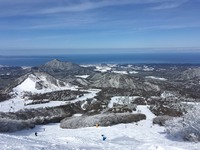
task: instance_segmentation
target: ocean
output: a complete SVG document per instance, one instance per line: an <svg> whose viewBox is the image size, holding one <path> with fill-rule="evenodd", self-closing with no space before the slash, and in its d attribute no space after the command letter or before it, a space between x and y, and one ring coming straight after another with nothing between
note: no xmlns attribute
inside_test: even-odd
<svg viewBox="0 0 200 150"><path fill-rule="evenodd" d="M33 56L0 56L0 65L15 66L35 66L43 64L54 59L58 59L62 61L66 61L73 62L79 64L101 64L105 63L110 64L200 64L200 53L137 53L133 54L134 53L130 54L77 54L63 55Z"/></svg>

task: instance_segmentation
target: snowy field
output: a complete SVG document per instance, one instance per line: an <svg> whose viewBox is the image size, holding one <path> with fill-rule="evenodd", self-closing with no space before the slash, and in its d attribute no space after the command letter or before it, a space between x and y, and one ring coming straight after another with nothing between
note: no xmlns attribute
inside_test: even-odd
<svg viewBox="0 0 200 150"><path fill-rule="evenodd" d="M142 66L135 66L131 65L125 66L119 66L124 69L122 70L116 70L117 66L117 64L109 64L105 65L99 64L94 65L96 64L91 65L93 64L89 65L80 65L83 67L95 67L94 71L102 72L103 73L107 72L111 72L119 74L136 74L140 73L137 71L151 71L155 70L155 68L144 65ZM156 77L156 78L153 79L160 79ZM84 76L81 77L84 78ZM131 69L132 71L129 70ZM79 77L78 75L77 77Z"/></svg>
<svg viewBox="0 0 200 150"><path fill-rule="evenodd" d="M164 127L161 127L156 125L152 125L152 118L155 117L148 109L146 106L139 106L138 109L139 110L147 115L147 120L140 121L137 125L136 123L123 124L107 127L92 127L77 129L61 129L58 124L42 125L30 130L25 130L7 134L0 134L0 138L1 150L123 150L185 150L199 150L200 146L200 143L195 143L185 142L180 140L167 137ZM103 142L101 135L103 134L108 138ZM35 136L34 132L38 132L38 136Z"/></svg>
<svg viewBox="0 0 200 150"><path fill-rule="evenodd" d="M118 104L122 105L123 103L130 104L132 100L133 101L135 98L139 98L139 96L128 96L130 97L124 96L116 96L112 97L108 105L109 108L112 108L114 104Z"/></svg>
<svg viewBox="0 0 200 150"><path fill-rule="evenodd" d="M50 107L54 107L67 104L69 102L67 101L51 101L47 103L39 104L29 105L25 105L32 102L32 100L28 100L22 99L22 98L18 96L18 97L11 99L6 101L0 102L0 111L3 112L14 112L18 111L22 109L30 109L35 108L33 109L39 108ZM89 93L87 93L82 96L70 101L70 103L73 103L78 101L82 101L95 97L96 95L100 90L98 89L90 89L88 90L82 90L80 91L85 91Z"/></svg>

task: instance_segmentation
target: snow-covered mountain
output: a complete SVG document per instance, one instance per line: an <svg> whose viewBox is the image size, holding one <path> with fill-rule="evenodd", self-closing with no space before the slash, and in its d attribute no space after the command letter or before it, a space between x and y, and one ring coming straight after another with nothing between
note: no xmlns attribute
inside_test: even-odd
<svg viewBox="0 0 200 150"><path fill-rule="evenodd" d="M139 81L132 77L128 75L124 74L120 74L116 73L117 74L111 73L105 73L99 74L101 73L96 73L95 75L91 77L92 82L93 81L91 85L95 87L104 88L108 87L124 89L132 89L148 91L159 91L160 89L158 85L155 85L151 83L147 82L143 82Z"/></svg>
<svg viewBox="0 0 200 150"><path fill-rule="evenodd" d="M30 74L18 85L14 88L13 89L14 92L18 94L22 93L20 92L25 92L40 93L49 92L58 90L69 89L75 88L75 86L73 86L69 83L67 83L63 81L57 79L53 77L48 74L41 72L35 73L37 72Z"/></svg>
<svg viewBox="0 0 200 150"><path fill-rule="evenodd" d="M189 69L183 72L182 74L182 78L187 79L189 79L200 78L200 68L191 68L193 69Z"/></svg>

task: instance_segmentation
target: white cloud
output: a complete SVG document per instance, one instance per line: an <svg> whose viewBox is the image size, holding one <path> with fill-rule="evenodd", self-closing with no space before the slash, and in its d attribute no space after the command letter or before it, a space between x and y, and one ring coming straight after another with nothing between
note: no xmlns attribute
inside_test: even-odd
<svg viewBox="0 0 200 150"><path fill-rule="evenodd" d="M175 1L170 1L162 3L161 4L157 6L152 8L154 10L158 10L169 9L176 8L187 2L189 0L179 0Z"/></svg>
<svg viewBox="0 0 200 150"><path fill-rule="evenodd" d="M106 7L113 6L131 5L146 4L148 8L148 4L159 5L155 7L152 9L161 9L174 8L179 6L187 1L188 0L58 0L47 0L49 1L43 0L38 1L26 0L19 0L15 1L11 0L0 0L0 16L15 16L20 15L49 14L59 13L68 12L79 12Z"/></svg>
<svg viewBox="0 0 200 150"><path fill-rule="evenodd" d="M153 8L156 9L161 9L174 8L179 6L187 1L188 0L106 0L96 1L88 0L86 1L79 1L79 3L74 3L60 6L54 7L54 6L50 8L44 9L40 11L39 11L35 13L42 14L56 13L65 12L78 12L101 8L111 6L115 6L130 5L147 4L159 4L159 6Z"/></svg>
<svg viewBox="0 0 200 150"><path fill-rule="evenodd" d="M107 32L118 32L119 30L136 32L145 30L168 29L194 27L199 23L198 21L192 22L191 21L191 25L186 25L182 21L174 23L173 18L171 18L166 21L166 16L162 16L151 10L147 9L143 10L145 17L139 17L142 10L137 10L129 12L125 10L123 10L122 14L114 15L112 14L104 15L104 13L100 13L95 11L89 12L88 10L106 7L110 6L133 5L138 5L142 4L143 7L146 3L145 8L149 8L156 5L158 5L152 9L160 10L161 9L166 9L178 7L188 0L59 0L61 1L53 0L48 0L48 2L45 0L41 0L36 2L29 0L20 0L11 2L11 0L0 0L4 6L10 5L9 10L10 11L6 11L6 6L3 10L3 5L0 5L0 16L9 15L27 15L25 16L20 16L19 19L7 21L1 21L0 24L1 29L26 29L30 30L35 29L65 29L69 30L74 29L90 29L92 32L92 28L96 28L98 32L104 30ZM158 16L156 20L150 18L156 18L153 16ZM136 14L132 14L133 12L137 12ZM149 14L148 12L154 12ZM13 8L16 7L16 9Z"/></svg>
<svg viewBox="0 0 200 150"><path fill-rule="evenodd" d="M124 5L129 4L135 3L137 1L125 0L102 0L100 1L83 1L85 2L81 1L80 3L76 3L69 5L54 7L45 9L38 12L36 13L43 13L41 14L45 13L44 14L52 13L69 12L77 12L86 11L88 10L100 8L110 6Z"/></svg>

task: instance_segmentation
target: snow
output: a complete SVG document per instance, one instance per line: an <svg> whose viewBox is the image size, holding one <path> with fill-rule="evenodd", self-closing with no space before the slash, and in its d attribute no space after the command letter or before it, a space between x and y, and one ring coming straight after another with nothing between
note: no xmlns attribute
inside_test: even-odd
<svg viewBox="0 0 200 150"><path fill-rule="evenodd" d="M127 71L112 71L113 73L124 74L128 74Z"/></svg>
<svg viewBox="0 0 200 150"><path fill-rule="evenodd" d="M98 93L102 90L96 89L90 89L86 90L82 90L80 91L85 91L90 93L87 93L80 97L74 100L69 101L71 102L83 101L89 99L90 99L95 97L97 93Z"/></svg>
<svg viewBox="0 0 200 150"><path fill-rule="evenodd" d="M0 111L3 112L14 112L24 109L32 109L41 108L50 107L54 107L62 105L65 105L66 103L66 101L51 101L47 103L40 104L30 105L25 105L31 102L33 101L31 100L25 100L18 97L2 102L0 102Z"/></svg>
<svg viewBox="0 0 200 150"><path fill-rule="evenodd" d="M5 66L0 64L0 68L2 67L6 67Z"/></svg>
<svg viewBox="0 0 200 150"><path fill-rule="evenodd" d="M113 67L105 66L94 66L96 67L95 71L106 72L111 70L112 68Z"/></svg>
<svg viewBox="0 0 200 150"><path fill-rule="evenodd" d="M6 134L0 134L0 138L1 150L39 150L96 150L134 150L189 150L196 150L200 148L200 143L193 143L170 139L167 135L166 137L165 128L157 125L152 125L151 119L155 116L149 111L148 106L138 106L138 110L146 114L148 120L144 120L137 123L121 124L116 125L107 127L92 127L76 129L61 129L58 123L56 124L40 125L33 129L20 131L12 133ZM104 142L101 136L103 133L107 138ZM35 136L34 132L38 132L38 136Z"/></svg>
<svg viewBox="0 0 200 150"><path fill-rule="evenodd" d="M11 73L8 73L4 74L0 74L0 76L9 76L10 74Z"/></svg>
<svg viewBox="0 0 200 150"><path fill-rule="evenodd" d="M148 120L152 121L152 119L156 117L153 113L149 110L147 105L143 106L145 105L138 105L136 111L139 112L140 112L146 115L147 119Z"/></svg>
<svg viewBox="0 0 200 150"><path fill-rule="evenodd" d="M125 74L129 74L127 73L132 74L136 74L139 72L132 70L134 71L128 71L128 72L124 70L125 71L119 70L115 70L113 69L117 67L117 64L105 64L107 65L101 64L92 64L90 65L80 65L83 67L93 67L97 68L93 70L95 71L104 72L112 71L114 73ZM142 68L140 67L136 67L138 66L134 67L133 65L128 65L127 67L121 66L121 68L128 69L126 68L131 68L137 70L142 70ZM155 69L150 67L150 69L148 66L144 66L144 70L147 71L151 71Z"/></svg>
<svg viewBox="0 0 200 150"><path fill-rule="evenodd" d="M87 93L82 96L70 101L50 101L47 103L39 104L29 105L25 105L32 102L32 100L26 100L22 98L19 96L6 101L0 102L0 111L3 112L14 112L18 111L22 109L32 109L41 108L50 107L54 107L62 105L66 105L69 102L73 103L79 101L83 101L92 98L94 98L99 91L100 93L100 90L98 89L89 89L87 90L82 90L80 91L85 91L89 93Z"/></svg>
<svg viewBox="0 0 200 150"><path fill-rule="evenodd" d="M200 105L200 102L181 102L181 103L189 105L191 105L195 106Z"/></svg>
<svg viewBox="0 0 200 150"><path fill-rule="evenodd" d="M135 70L139 70L137 71L142 70L142 67L136 66L135 66L130 67Z"/></svg>
<svg viewBox="0 0 200 150"><path fill-rule="evenodd" d="M166 81L168 79L159 77L151 76L146 76L146 78L148 78L158 80Z"/></svg>
<svg viewBox="0 0 200 150"><path fill-rule="evenodd" d="M22 66L22 69L25 69L23 70L27 69L31 69L31 66Z"/></svg>
<svg viewBox="0 0 200 150"><path fill-rule="evenodd" d="M15 88L14 87L14 91L16 91L21 92L25 90L26 91L36 91L35 86L35 81L29 77L31 77L30 75L27 79Z"/></svg>
<svg viewBox="0 0 200 150"><path fill-rule="evenodd" d="M37 75L30 74L23 82L14 88L13 87L14 94L15 92L18 96L19 95L23 96L24 92L41 93L51 92L53 91L64 90L71 89L69 90L74 90L78 87L70 85L66 83L66 85L62 87L58 85L58 86L54 84L53 84L47 80L45 75L41 75L35 76ZM39 82L37 81L41 81L45 83L45 86L48 88L44 88L40 90L36 89L36 82ZM59 83L58 79L57 82L58 83Z"/></svg>
<svg viewBox="0 0 200 150"><path fill-rule="evenodd" d="M143 66L143 71L153 71L155 69L153 67Z"/></svg>
<svg viewBox="0 0 200 150"><path fill-rule="evenodd" d="M76 75L76 77L87 79L86 78L90 76L88 75Z"/></svg>
<svg viewBox="0 0 200 150"><path fill-rule="evenodd" d="M177 97L172 93L168 92L164 91L165 92L161 93L160 97L163 98L172 97L170 96Z"/></svg>
<svg viewBox="0 0 200 150"><path fill-rule="evenodd" d="M82 114L74 114L73 117L78 117L82 116Z"/></svg>
<svg viewBox="0 0 200 150"><path fill-rule="evenodd" d="M86 110L84 107L85 104L86 106L87 102L86 100L81 106L82 109L85 110Z"/></svg>
<svg viewBox="0 0 200 150"><path fill-rule="evenodd" d="M25 108L24 103L25 105L25 101L19 98L16 98L8 100L1 102L0 103L0 108L1 112L15 112L21 109L24 109Z"/></svg>
<svg viewBox="0 0 200 150"><path fill-rule="evenodd" d="M135 71L129 71L130 74L137 74L139 72Z"/></svg>
<svg viewBox="0 0 200 150"><path fill-rule="evenodd" d="M113 97L112 97L108 105L109 108L112 108L114 104L114 103L121 104L121 105L125 102L123 101L127 99L127 103L129 103L136 98L140 97L138 96L128 96L130 97L124 96L115 96Z"/></svg>

